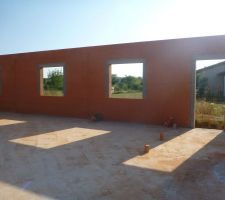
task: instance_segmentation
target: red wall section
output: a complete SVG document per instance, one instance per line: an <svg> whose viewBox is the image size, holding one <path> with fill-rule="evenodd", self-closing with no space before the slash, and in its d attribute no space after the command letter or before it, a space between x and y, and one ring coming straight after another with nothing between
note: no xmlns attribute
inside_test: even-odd
<svg viewBox="0 0 225 200"><path fill-rule="evenodd" d="M209 37L170 40L123 44L80 48L17 54L0 56L0 66L2 67L3 87L3 91L0 97L0 111L10 111L28 113L38 113L68 116L81 117L85 118L96 112L102 113L105 119L110 120L151 123L156 124L161 124L172 115L178 124L184 126L190 126L192 117L191 115L192 103L192 83L194 62L196 58L225 58L225 36L214 36ZM106 73L108 61L119 59L145 59L146 94L145 98L140 100L122 99L111 99L106 96ZM40 96L39 91L39 64L61 63L67 64L65 65L66 92L64 97L52 97Z"/></svg>

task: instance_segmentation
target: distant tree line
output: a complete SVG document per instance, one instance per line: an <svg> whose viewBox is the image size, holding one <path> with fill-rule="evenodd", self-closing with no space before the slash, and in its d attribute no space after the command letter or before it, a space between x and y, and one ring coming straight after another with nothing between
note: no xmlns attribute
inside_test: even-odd
<svg viewBox="0 0 225 200"><path fill-rule="evenodd" d="M114 93L131 92L142 92L143 88L143 78L141 77L127 76L123 77L119 77L115 74L112 74L112 86L114 90Z"/></svg>

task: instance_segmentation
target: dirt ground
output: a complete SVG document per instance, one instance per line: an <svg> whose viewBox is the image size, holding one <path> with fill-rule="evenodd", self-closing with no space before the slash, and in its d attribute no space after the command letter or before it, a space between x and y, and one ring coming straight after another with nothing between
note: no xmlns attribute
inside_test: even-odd
<svg viewBox="0 0 225 200"><path fill-rule="evenodd" d="M30 115L6 113L0 113L0 200L19 199L30 199L90 200L123 200L127 199L134 200L225 200L225 133L219 130L207 129L168 129L158 126L113 122L93 122L81 119ZM149 144L151 149L148 154L143 154L144 144ZM159 141L159 135L162 131L165 135L165 141Z"/></svg>

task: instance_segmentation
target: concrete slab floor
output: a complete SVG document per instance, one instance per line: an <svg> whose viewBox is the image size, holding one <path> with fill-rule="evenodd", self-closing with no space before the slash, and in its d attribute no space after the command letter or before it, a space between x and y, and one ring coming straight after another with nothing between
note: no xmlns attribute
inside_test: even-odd
<svg viewBox="0 0 225 200"><path fill-rule="evenodd" d="M104 199L155 200L194 200L209 199L216 200L225 199L225 133L219 130L199 129L168 129L158 126L103 121L95 123L87 120L70 118L41 116L6 113L0 113L0 199L40 199L85 200L92 199L100 200ZM145 143L150 144L151 149L149 153L142 155L143 148ZM159 132L165 132L165 141L159 141Z"/></svg>

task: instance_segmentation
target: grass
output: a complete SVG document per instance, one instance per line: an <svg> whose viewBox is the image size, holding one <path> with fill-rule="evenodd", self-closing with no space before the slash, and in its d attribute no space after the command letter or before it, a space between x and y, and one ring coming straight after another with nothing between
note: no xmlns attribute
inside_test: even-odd
<svg viewBox="0 0 225 200"><path fill-rule="evenodd" d="M119 98L134 99L142 99L143 97L143 96L142 92L127 92L127 93L125 92L123 93L114 93L110 96L113 98Z"/></svg>
<svg viewBox="0 0 225 200"><path fill-rule="evenodd" d="M43 95L44 96L64 96L64 94L62 90L44 90Z"/></svg>
<svg viewBox="0 0 225 200"><path fill-rule="evenodd" d="M198 101L197 99L196 103L195 118L195 123L196 127L205 128L211 128L220 129L224 129L224 106L225 104L219 103L214 103L203 101Z"/></svg>

